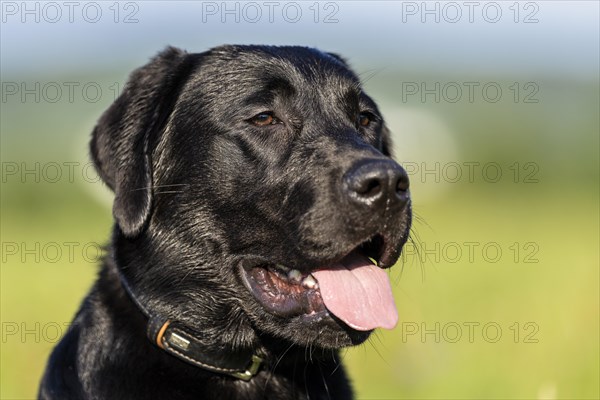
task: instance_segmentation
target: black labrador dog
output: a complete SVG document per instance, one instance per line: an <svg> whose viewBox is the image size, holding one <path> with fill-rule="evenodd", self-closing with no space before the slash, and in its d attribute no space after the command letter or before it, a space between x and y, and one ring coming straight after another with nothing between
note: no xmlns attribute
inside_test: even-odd
<svg viewBox="0 0 600 400"><path fill-rule="evenodd" d="M132 74L122 94L101 117L92 135L91 153L99 174L115 194L113 211L115 222L110 248L98 278L66 334L51 355L39 392L39 399L350 399L353 394L337 352L340 347L363 343L376 327L393 328L398 319L386 269L397 262L412 221L407 173L390 157L390 136L375 102L362 91L360 81L340 56L305 47L223 46L195 55L170 47Z"/></svg>

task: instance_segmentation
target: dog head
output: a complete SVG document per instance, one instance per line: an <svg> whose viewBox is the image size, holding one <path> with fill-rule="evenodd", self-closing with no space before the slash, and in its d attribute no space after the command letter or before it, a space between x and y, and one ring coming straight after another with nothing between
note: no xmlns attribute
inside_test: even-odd
<svg viewBox="0 0 600 400"><path fill-rule="evenodd" d="M122 94L98 121L91 143L92 156L102 178L115 193L113 212L116 222L115 257L138 294L149 307L238 346L247 346L263 334L297 343L331 348L363 342L375 327L393 327L397 319L385 268L394 265L408 236L411 218L407 173L390 157L390 138L382 116L374 101L363 92L359 79L339 56L304 47L225 46L194 55L170 47L132 74Z"/></svg>

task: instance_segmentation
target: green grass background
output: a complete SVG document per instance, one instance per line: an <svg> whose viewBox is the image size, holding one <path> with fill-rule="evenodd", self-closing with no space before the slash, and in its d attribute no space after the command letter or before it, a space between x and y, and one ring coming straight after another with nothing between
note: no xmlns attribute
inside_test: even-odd
<svg viewBox="0 0 600 400"><path fill-rule="evenodd" d="M422 258L409 254L390 272L401 321L395 330L377 332L367 344L343 351L359 399L599 399L599 230L598 184L599 82L564 81L540 77L536 104L509 101L507 93L499 103L473 102L422 102L417 98L401 102L401 81L464 81L461 76L426 74L422 72L385 70L366 81L370 95L382 99L384 115L389 119L398 110L425 112L445 124L454 147L452 162L496 162L503 167L503 180L489 184L476 174L474 182L452 183L411 175L415 213L414 238ZM72 261L65 254L55 263L25 254L2 254L1 287L0 399L34 399L45 362L56 341L56 325L68 324L95 277L98 266L82 256L80 244ZM76 169L76 181L42 182L4 175L1 190L1 242L31 246L65 242L106 243L111 229L111 212L101 185L81 180L81 169ZM87 140L94 122L112 100L109 91L96 103L60 101L56 103L11 100L1 103L1 154L3 163L87 162ZM113 82L123 82L126 70L116 73L96 72L84 76L36 77L37 81L98 81L105 90ZM421 151L409 161L418 162L429 155L446 154L445 143L432 133L417 134ZM538 166L537 183L513 182L508 165L533 161ZM485 261L480 250L487 243L495 243L504 251L498 262ZM454 261L455 252L436 260L431 252L437 242L448 250L456 242L464 254ZM398 155L413 154L399 126L392 126ZM465 242L479 243L471 261L466 253ZM484 75L480 81L498 81L506 88L512 83L511 76L501 81ZM495 330L482 331L486 324L502 328L501 336L494 343ZM534 243L533 263L524 262L529 250L521 247ZM515 242L522 248L516 260L511 247ZM475 324L471 341L466 323ZM457 340L456 325L463 329ZM431 331L422 338L422 328Z"/></svg>

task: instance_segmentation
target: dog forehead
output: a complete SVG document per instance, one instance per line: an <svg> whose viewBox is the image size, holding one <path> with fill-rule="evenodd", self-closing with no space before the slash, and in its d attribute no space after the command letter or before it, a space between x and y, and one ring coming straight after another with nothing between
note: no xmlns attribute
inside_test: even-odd
<svg viewBox="0 0 600 400"><path fill-rule="evenodd" d="M356 78L347 65L340 57L314 48L298 46L253 46L233 45L218 47L205 53L209 61L214 61L219 67L226 66L238 67L256 71L267 69L273 72L291 73L296 72L303 76L310 77L325 74L336 74L354 80Z"/></svg>
<svg viewBox="0 0 600 400"><path fill-rule="evenodd" d="M237 46L224 46L199 54L197 65L188 81L188 94L201 94L205 96L225 98L239 98L240 93L250 93L263 90L303 90L309 88L315 91L333 90L341 92L349 90L360 90L360 80L342 59L337 56L312 48L297 46Z"/></svg>

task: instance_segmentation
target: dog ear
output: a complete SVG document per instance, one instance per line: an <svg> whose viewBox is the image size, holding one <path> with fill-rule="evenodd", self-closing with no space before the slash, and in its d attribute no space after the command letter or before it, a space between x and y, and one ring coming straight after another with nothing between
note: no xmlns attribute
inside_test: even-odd
<svg viewBox="0 0 600 400"><path fill-rule="evenodd" d="M144 66L132 72L121 94L101 117L93 131L90 145L91 155L97 170L102 179L114 192L113 214L119 227L126 236L133 237L141 232L150 216L152 201L152 184L151 145L153 140L163 128L174 106L180 86L189 72L191 62L186 62L187 53L176 48L168 47Z"/></svg>

